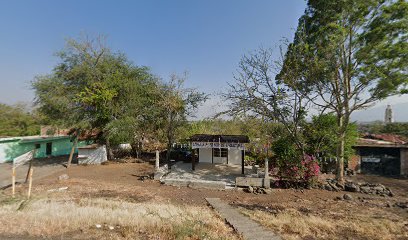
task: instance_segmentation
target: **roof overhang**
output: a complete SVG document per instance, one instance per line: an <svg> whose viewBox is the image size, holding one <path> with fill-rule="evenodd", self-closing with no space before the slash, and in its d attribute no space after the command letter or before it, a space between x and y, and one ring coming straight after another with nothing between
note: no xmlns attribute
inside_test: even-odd
<svg viewBox="0 0 408 240"><path fill-rule="evenodd" d="M248 136L244 135L218 135L200 134L196 134L192 136L191 136L189 140L192 142L210 142L229 143L249 143L250 141Z"/></svg>

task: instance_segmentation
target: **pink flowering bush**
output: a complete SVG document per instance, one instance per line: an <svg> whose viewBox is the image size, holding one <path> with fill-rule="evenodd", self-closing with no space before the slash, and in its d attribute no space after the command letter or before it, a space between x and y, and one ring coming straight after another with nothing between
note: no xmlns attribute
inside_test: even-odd
<svg viewBox="0 0 408 240"><path fill-rule="evenodd" d="M302 155L296 148L288 139L282 138L276 142L273 146L273 150L275 154L275 161L270 165L274 170L273 174L279 179L275 184L276 187L309 187L315 183L320 172L320 168L317 160L314 156L310 155Z"/></svg>

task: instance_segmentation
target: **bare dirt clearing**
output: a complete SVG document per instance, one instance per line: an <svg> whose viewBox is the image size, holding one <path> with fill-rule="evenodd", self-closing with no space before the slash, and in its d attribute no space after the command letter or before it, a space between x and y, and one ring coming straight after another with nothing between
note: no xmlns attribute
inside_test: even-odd
<svg viewBox="0 0 408 240"><path fill-rule="evenodd" d="M408 180L359 175L355 177L355 181L379 182L393 190L395 197L383 197L358 193L350 193L352 200L335 200L343 196L346 192L332 192L315 189L309 190L279 189L273 189L271 194L256 195L235 190L220 191L203 189L181 188L163 185L156 181L150 180L140 180L140 176L152 175L154 166L147 163L112 163L107 165L93 166L75 166L52 174L34 182L33 196L39 209L42 203L50 208L57 206L65 211L80 209L85 202L93 206L97 203L106 202L99 211L106 211L119 203L124 204L134 204L153 205L166 208L179 207L191 211L194 221L188 221L198 223L208 218L215 219L216 225L207 224L190 226L182 219L177 222L168 222L176 228L159 228L160 234L153 235L151 228L142 226L136 227L137 223L130 221L128 225L124 224L126 218L118 221L124 221L118 225L126 227L127 235L100 230L93 227L96 222L92 221L78 220L78 225L73 224L82 228L65 228L63 222L55 228L60 230L57 235L53 234L45 229L39 230L33 236L52 236L57 237L65 232L73 237L83 236L110 239L117 239L134 237L148 239L159 236L172 239L182 235L181 239L202 239L204 235L199 235L201 231L212 231L213 235L206 237L217 239L224 236L229 239L239 237L232 233L230 228L212 213L204 198L219 198L238 208L247 215L276 232L280 233L286 239L408 239L408 210L394 205L400 202L407 202ZM3 222L9 221L8 227L1 230L5 235L13 233L15 226L22 226L18 219L11 221L6 219L7 211L0 214ZM10 189L5 189L2 194L2 209L21 203L8 203ZM19 185L17 190L23 196L26 190L26 185ZM69 175L69 180L58 180L58 176L65 173ZM24 226L32 226L34 219L26 218ZM84 219L96 219L89 217L95 215L89 212L90 216L84 214ZM31 234L28 230L18 233L23 235ZM177 230L177 226L188 226L183 230ZM193 215L194 211L202 212L201 216ZM31 213L38 215L31 204ZM67 186L68 190L57 190ZM105 219L105 214L98 219ZM60 218L55 214L55 220ZM74 217L70 221L76 221Z"/></svg>

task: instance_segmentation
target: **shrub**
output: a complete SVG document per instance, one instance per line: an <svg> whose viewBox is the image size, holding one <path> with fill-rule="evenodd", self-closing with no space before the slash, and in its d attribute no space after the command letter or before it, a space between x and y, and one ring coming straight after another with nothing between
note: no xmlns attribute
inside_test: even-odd
<svg viewBox="0 0 408 240"><path fill-rule="evenodd" d="M274 164L271 164L271 167L277 169L276 176L280 179L276 183L277 187L289 187L293 186L297 187L302 186L309 186L315 183L317 177L320 172L320 168L318 162L314 156L310 155L303 155L297 148L289 138L283 137L274 142L272 149L275 154L275 160Z"/></svg>

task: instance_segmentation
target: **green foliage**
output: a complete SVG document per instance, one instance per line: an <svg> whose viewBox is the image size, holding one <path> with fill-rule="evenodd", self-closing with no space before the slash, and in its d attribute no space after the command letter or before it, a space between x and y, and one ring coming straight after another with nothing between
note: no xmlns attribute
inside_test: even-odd
<svg viewBox="0 0 408 240"><path fill-rule="evenodd" d="M55 125L79 129L97 129L102 131L99 141L111 140L116 143L123 141L132 143L138 141L145 135L156 129L154 120L158 111L152 110L158 94L159 83L156 77L151 74L148 68L135 66L122 53L114 53L104 45L104 39L100 37L95 39L84 38L79 40L68 39L66 48L57 54L60 60L50 75L38 76L32 84L36 94L36 102L41 112ZM120 124L132 122L129 127L125 127Z"/></svg>
<svg viewBox="0 0 408 240"><path fill-rule="evenodd" d="M294 143L293 139L290 138L292 137L287 136L283 136L273 142L272 146L272 150L278 167L281 167L286 164L298 162L302 155L302 153L297 147Z"/></svg>
<svg viewBox="0 0 408 240"><path fill-rule="evenodd" d="M312 123L305 125L305 139L307 143L308 148L307 152L312 155L320 154L326 157L336 157L336 150L338 143L337 132L338 134L337 119L334 114L324 114L322 115L312 117ZM352 147L356 142L358 136L357 125L354 123L348 125L347 132L346 130L344 157L347 161L354 153L354 151Z"/></svg>
<svg viewBox="0 0 408 240"><path fill-rule="evenodd" d="M34 112L29 113L24 105L19 104L12 106L7 105L3 104L0 104L0 136L23 136L38 135L40 132L40 126L41 118Z"/></svg>
<svg viewBox="0 0 408 240"><path fill-rule="evenodd" d="M36 102L40 110L54 125L86 130L97 129L101 131L98 140L109 145L116 145L122 143L130 143L139 154L143 147L150 149L160 148L166 144L170 146L193 111L206 97L203 93L199 93L193 89L186 89L182 86L185 79L175 77L168 83L163 83L145 67L136 66L128 60L124 54L113 52L105 46L103 37L92 39L86 37L79 40L68 39L66 48L57 54L60 60L50 75L38 76L32 84L36 94ZM142 143L152 143L149 145Z"/></svg>
<svg viewBox="0 0 408 240"><path fill-rule="evenodd" d="M365 1L353 0L309 0L304 14L299 20L298 28L293 42L289 44L280 73L277 75L277 79L285 83L291 88L299 91L316 106L324 110L330 110L336 114L338 130L337 136L339 146L337 156L339 160L337 179L343 181L343 170L344 150L343 145L350 121L351 112L368 107L373 103L389 96L407 92L408 80L408 3L403 0L369 0Z"/></svg>
<svg viewBox="0 0 408 240"><path fill-rule="evenodd" d="M365 132L373 134L383 134L381 133L390 134L394 134L403 136L408 138L408 123L390 123L386 124L380 123L371 123L373 124L365 125L364 128Z"/></svg>
<svg viewBox="0 0 408 240"><path fill-rule="evenodd" d="M183 127L187 126L187 117L193 116L194 112L198 105L207 99L207 95L194 89L188 89L183 86L187 77L186 72L182 77L172 74L170 81L162 85L161 87L157 106L159 111L158 119L159 121L160 131L158 135L162 137L167 144L167 160L169 160L172 146L178 136L180 136Z"/></svg>

